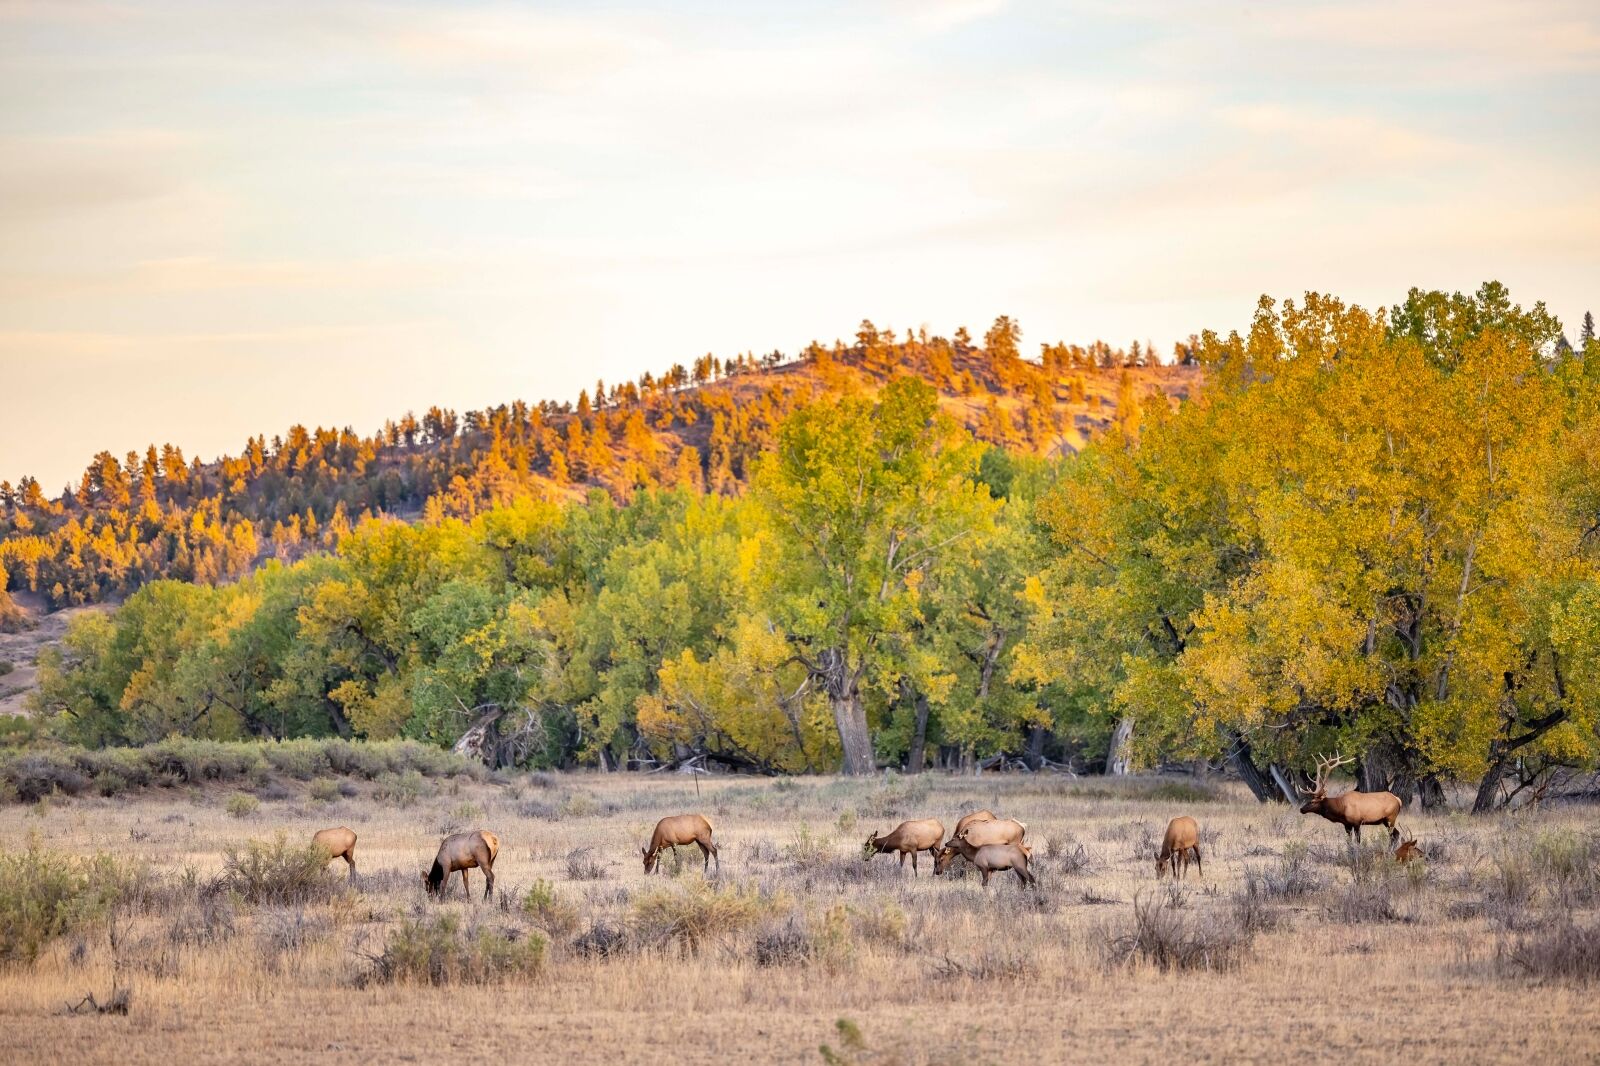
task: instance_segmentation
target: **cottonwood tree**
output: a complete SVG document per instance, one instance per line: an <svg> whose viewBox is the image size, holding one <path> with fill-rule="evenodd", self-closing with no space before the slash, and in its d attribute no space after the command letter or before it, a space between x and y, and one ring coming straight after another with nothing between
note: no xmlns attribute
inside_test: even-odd
<svg viewBox="0 0 1600 1066"><path fill-rule="evenodd" d="M953 544L993 523L994 501L973 479L979 454L970 437L939 411L936 393L922 381L902 377L890 381L876 401L860 397L830 399L796 412L781 425L776 449L762 458L752 487L762 526L763 558L755 576L758 594L789 641L793 656L806 668L827 697L841 742L843 773L871 773L876 762L863 691L882 677L887 639L915 623L918 586Z"/></svg>

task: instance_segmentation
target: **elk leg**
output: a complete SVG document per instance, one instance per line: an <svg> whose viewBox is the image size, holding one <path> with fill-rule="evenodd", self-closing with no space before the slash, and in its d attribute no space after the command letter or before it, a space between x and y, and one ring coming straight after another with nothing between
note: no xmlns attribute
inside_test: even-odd
<svg viewBox="0 0 1600 1066"><path fill-rule="evenodd" d="M462 868L461 873L463 888L464 898L470 901L470 884L467 868Z"/></svg>
<svg viewBox="0 0 1600 1066"><path fill-rule="evenodd" d="M705 843L696 839L696 844L702 852L703 858L703 877L708 876L710 857L711 853ZM719 870L720 868L720 859L719 861Z"/></svg>
<svg viewBox="0 0 1600 1066"><path fill-rule="evenodd" d="M918 867L919 851L914 850L911 855L914 877L919 876Z"/></svg>
<svg viewBox="0 0 1600 1066"><path fill-rule="evenodd" d="M982 882L982 886L986 888L988 886L992 871L983 868L981 871Z"/></svg>
<svg viewBox="0 0 1600 1066"><path fill-rule="evenodd" d="M494 877L492 867L485 868L486 886L484 894L484 898L486 901L490 898L493 891L494 881Z"/></svg>
<svg viewBox="0 0 1600 1066"><path fill-rule="evenodd" d="M1193 848L1194 858L1198 875L1203 879L1203 868L1201 851L1198 845Z"/></svg>
<svg viewBox="0 0 1600 1066"><path fill-rule="evenodd" d="M353 858L353 854L347 852L344 856L348 866L348 880L353 882L356 877L356 866Z"/></svg>
<svg viewBox="0 0 1600 1066"><path fill-rule="evenodd" d="M899 854L899 865L902 871L905 864L906 853L902 850Z"/></svg>
<svg viewBox="0 0 1600 1066"><path fill-rule="evenodd" d="M1391 836L1391 846L1399 840L1400 836L1397 826L1394 822L1389 822L1388 826Z"/></svg>

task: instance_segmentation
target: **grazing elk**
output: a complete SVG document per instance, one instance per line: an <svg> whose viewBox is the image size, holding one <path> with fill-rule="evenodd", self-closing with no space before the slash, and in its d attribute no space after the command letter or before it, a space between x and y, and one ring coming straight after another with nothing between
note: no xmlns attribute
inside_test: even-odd
<svg viewBox="0 0 1600 1066"><path fill-rule="evenodd" d="M1400 835L1395 823L1402 806L1398 797L1389 792L1362 792L1353 789L1332 797L1325 796L1328 773L1337 767L1350 762L1354 759L1322 757L1318 759L1314 788L1298 790L1309 799L1300 808L1301 814L1314 813L1343 826L1349 839L1359 842L1361 826L1366 825L1384 825L1390 830L1392 844Z"/></svg>
<svg viewBox="0 0 1600 1066"><path fill-rule="evenodd" d="M678 846L693 843L698 845L703 855L703 874L708 874L711 857L715 855L720 875L720 852L713 838L713 830L710 821L701 814L684 814L665 817L659 820L653 831L650 842L641 849L644 871L647 875L659 867L659 854L670 847L675 850Z"/></svg>
<svg viewBox="0 0 1600 1066"><path fill-rule="evenodd" d="M986 809L982 809L959 817L951 836L961 835L967 827L976 823L996 821L996 817L992 812Z"/></svg>
<svg viewBox="0 0 1600 1066"><path fill-rule="evenodd" d="M356 878L356 866L354 857L357 838L356 833L345 826L317 831L313 836L311 844L325 851L329 862L336 858L343 858L348 864L348 879L352 881Z"/></svg>
<svg viewBox="0 0 1600 1066"><path fill-rule="evenodd" d="M494 884L493 865L498 852L499 842L496 835L486 830L475 830L449 835L442 841L431 869L422 875L425 888L430 895L443 896L451 874L460 871L465 896L470 899L468 869L481 868L486 876L485 901L492 895Z"/></svg>
<svg viewBox="0 0 1600 1066"><path fill-rule="evenodd" d="M975 846L966 837L957 835L936 853L934 874L942 874L959 854L979 870L986 888L993 873L1009 869L1013 871L1024 886L1036 885L1036 878L1030 870L1031 849L1018 843Z"/></svg>
<svg viewBox="0 0 1600 1066"><path fill-rule="evenodd" d="M1402 864L1423 858L1423 854L1419 846L1416 837L1403 841L1395 851L1394 856L1396 862Z"/></svg>
<svg viewBox="0 0 1600 1066"><path fill-rule="evenodd" d="M935 819L906 820L887 834L873 834L868 837L863 847L863 859L868 862L875 854L898 852L900 857L900 865L903 871L907 854L911 856L914 876L918 876L918 853L925 850L935 857L944 833L942 823Z"/></svg>
<svg viewBox="0 0 1600 1066"><path fill-rule="evenodd" d="M1199 875L1203 878L1203 866L1201 862L1201 851L1198 841L1199 829L1196 821L1191 816L1179 816L1170 820L1155 863L1158 881L1169 869L1176 880L1186 876L1191 854Z"/></svg>

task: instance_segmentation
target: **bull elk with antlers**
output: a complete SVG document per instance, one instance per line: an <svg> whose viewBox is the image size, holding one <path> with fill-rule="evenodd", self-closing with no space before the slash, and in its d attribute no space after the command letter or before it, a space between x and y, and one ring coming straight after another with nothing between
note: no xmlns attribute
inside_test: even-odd
<svg viewBox="0 0 1600 1066"><path fill-rule="evenodd" d="M1402 804L1398 797L1389 792L1364 792L1353 789L1332 797L1325 796L1328 774L1334 769L1353 761L1353 757L1319 757L1317 766L1314 787L1309 790L1300 787L1299 792L1308 798L1300 809L1301 814L1314 813L1343 826L1349 838L1359 843L1361 827L1365 825L1384 825L1390 830L1392 844L1400 835L1396 823Z"/></svg>

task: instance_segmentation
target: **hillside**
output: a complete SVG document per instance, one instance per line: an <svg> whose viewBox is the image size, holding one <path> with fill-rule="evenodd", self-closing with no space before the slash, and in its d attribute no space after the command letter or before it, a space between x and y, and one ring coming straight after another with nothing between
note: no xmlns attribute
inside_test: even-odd
<svg viewBox="0 0 1600 1066"><path fill-rule="evenodd" d="M293 426L279 436L250 436L240 454L202 463L170 443L120 458L103 451L92 459L77 485L50 500L35 479L0 484L0 590L26 591L45 610L117 600L157 577L211 583L239 577L270 557L289 560L338 543L365 515L467 515L528 492L576 498L597 489L624 500L641 487L690 483L714 492L736 493L786 413L817 395L875 390L896 374L919 375L937 388L942 406L985 442L1043 454L1076 448L1120 419L1136 430L1138 402L1159 390L1170 399L1185 397L1198 379L1195 367L1152 365L1136 343L1129 353L1103 345L1044 345L1037 362L1020 358L1018 327L1001 318L978 347L961 330L954 339L910 335L900 341L864 322L853 345L811 346L797 358L741 356L725 361L709 356L619 385L599 383L572 403L512 403L462 414L437 407L388 422L369 437L347 428ZM34 614L0 591L0 628L23 628Z"/></svg>

